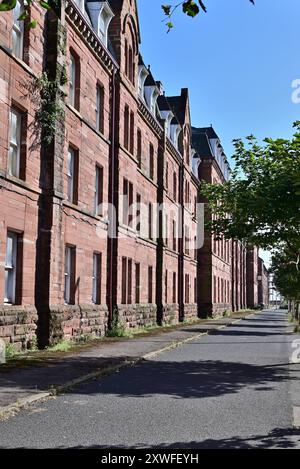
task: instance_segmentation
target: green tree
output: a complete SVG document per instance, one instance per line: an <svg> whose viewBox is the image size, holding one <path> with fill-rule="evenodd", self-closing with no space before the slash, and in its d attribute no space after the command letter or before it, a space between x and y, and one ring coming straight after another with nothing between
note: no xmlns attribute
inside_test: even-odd
<svg viewBox="0 0 300 469"><path fill-rule="evenodd" d="M296 130L291 140L266 138L261 146L253 136L248 137L245 142L240 139L234 141L235 151L233 158L235 162L235 167L229 180L221 185L201 183L201 192L208 199L209 209L214 215L213 220L209 223L209 227L217 237L223 235L227 238L243 239L248 242L268 249L277 248L287 245L293 252L296 259L300 251L299 241L300 237L300 123L296 122L294 126Z"/></svg>
<svg viewBox="0 0 300 469"><path fill-rule="evenodd" d="M240 139L234 141L235 151L233 158L235 162L235 167L229 180L222 185L201 183L201 194L208 200L208 210L213 216L209 217L208 226L216 238L238 239L273 251L273 259L272 268L275 284L278 290L286 299L293 300L299 309L300 293L300 123L296 121L294 135L291 140L266 138L261 145L252 135L244 141Z"/></svg>
<svg viewBox="0 0 300 469"><path fill-rule="evenodd" d="M206 1L198 0L187 0L178 2L176 1L169 4L165 4L161 6L166 17L166 24L168 28L168 32L173 26L172 17L177 9L180 8L184 14L193 18L198 15L201 11L206 13L207 11L206 5ZM254 6L255 0L249 0Z"/></svg>
<svg viewBox="0 0 300 469"><path fill-rule="evenodd" d="M206 12L207 10L206 6L202 0L186 0L184 1L177 2L170 4L165 4L161 6L166 17L166 23L169 31L172 27L173 29L173 24L171 20L174 13L179 7L181 8L183 13L191 17L197 16L201 11ZM23 12L19 19L22 20L26 20L29 15L29 9L30 5L34 2L38 2L43 8L47 10L55 7L59 4L60 0L26 0ZM13 10L16 6L17 0L3 0L0 3L0 11L6 11ZM35 27L35 23L33 22L28 25L31 27ZM254 0L248 0L253 4L255 3Z"/></svg>
<svg viewBox="0 0 300 469"><path fill-rule="evenodd" d="M299 306L300 300L300 276L299 261L300 257L299 254L295 262L295 253L289 246L285 246L279 251L273 252L271 270L274 276L274 284L279 293L287 300L294 304L293 313L300 324Z"/></svg>

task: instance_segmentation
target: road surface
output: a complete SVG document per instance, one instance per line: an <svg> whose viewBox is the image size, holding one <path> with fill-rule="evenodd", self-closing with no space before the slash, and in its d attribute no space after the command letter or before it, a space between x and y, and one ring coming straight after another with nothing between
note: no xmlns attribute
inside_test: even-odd
<svg viewBox="0 0 300 469"><path fill-rule="evenodd" d="M0 423L0 447L27 448L181 448L300 448L300 432L292 428L296 405L300 405L299 378L300 365L289 365L292 350L292 342L297 336L288 333L289 327L286 314L282 312L267 311L255 316L251 316L211 335L204 336L141 364L104 378L87 383L69 393L36 405Z"/></svg>

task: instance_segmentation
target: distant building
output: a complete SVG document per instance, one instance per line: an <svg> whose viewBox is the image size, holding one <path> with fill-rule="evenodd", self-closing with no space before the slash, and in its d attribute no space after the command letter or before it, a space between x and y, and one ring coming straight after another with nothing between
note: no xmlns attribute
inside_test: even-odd
<svg viewBox="0 0 300 469"><path fill-rule="evenodd" d="M258 263L258 304L260 305L264 305L266 308L269 304L270 295L269 286L269 274L268 270L265 265L263 260L259 256Z"/></svg>

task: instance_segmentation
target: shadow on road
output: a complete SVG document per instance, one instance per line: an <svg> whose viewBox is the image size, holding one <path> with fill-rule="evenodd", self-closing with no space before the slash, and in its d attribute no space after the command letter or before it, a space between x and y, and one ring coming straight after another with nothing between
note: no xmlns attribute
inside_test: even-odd
<svg viewBox="0 0 300 469"><path fill-rule="evenodd" d="M162 443L158 445L141 444L132 446L121 445L117 446L112 445L110 446L99 445L87 446L74 446L72 447L60 446L55 449L88 449L92 450L107 449L122 449L126 450L133 449L143 449L148 448L165 450L186 449L272 449L292 449L299 448L300 442L300 430L289 428L276 428L267 435L253 435L246 437L235 436L230 438L220 439L208 439L201 441L175 442L170 444ZM0 449L6 449L3 445ZM25 449L23 448L14 448L17 449Z"/></svg>
<svg viewBox="0 0 300 469"><path fill-rule="evenodd" d="M188 398L194 399L205 398L227 394L237 393L243 388L253 386L255 390L263 388L268 391L272 391L277 383L292 379L288 374L288 365L267 366L217 360L209 360L205 361L186 361L180 362L158 361L146 361L131 369L123 370L121 380L112 375L103 381L91 382L70 392L80 395L89 395L98 393L116 395L120 397L146 397L156 395L166 395L175 399Z"/></svg>

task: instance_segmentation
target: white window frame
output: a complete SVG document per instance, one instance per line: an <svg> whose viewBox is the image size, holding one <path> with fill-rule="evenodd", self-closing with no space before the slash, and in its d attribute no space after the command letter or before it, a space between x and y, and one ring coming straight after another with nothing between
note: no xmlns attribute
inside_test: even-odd
<svg viewBox="0 0 300 469"><path fill-rule="evenodd" d="M102 216L102 207L99 207L98 203L100 192L101 191L102 193L103 189L103 168L101 166L97 165L96 166L95 183L95 187L94 206L94 212L96 216ZM100 188L99 185L99 181L101 173L102 171L102 177L101 182L102 180L102 185Z"/></svg>
<svg viewBox="0 0 300 469"><path fill-rule="evenodd" d="M71 287L72 267L72 247L67 245L66 247L65 245L65 274L64 272L65 277L64 298L65 304L71 304Z"/></svg>
<svg viewBox="0 0 300 469"><path fill-rule="evenodd" d="M97 304L98 291L98 282L101 272L102 271L98 272L98 257L100 257L100 266L101 264L101 254L96 252L94 252L93 255L93 266L92 285L92 302L95 304Z"/></svg>
<svg viewBox="0 0 300 469"><path fill-rule="evenodd" d="M67 198L69 202L73 203L74 201L74 179L75 159L75 150L70 147L69 147L68 151L67 164L67 176L68 180L67 189Z"/></svg>
<svg viewBox="0 0 300 469"><path fill-rule="evenodd" d="M69 80L69 104L73 107L75 108L75 102L76 92L75 88L76 82L76 59L72 53L70 54L70 58L69 75L70 73Z"/></svg>
<svg viewBox="0 0 300 469"><path fill-rule="evenodd" d="M9 135L10 133L9 142L8 169L8 174L15 177L19 178L20 172L20 164L21 142L21 128L22 116L19 112L14 109L10 109L10 124ZM13 137L13 119L16 119L16 123L15 130L16 134Z"/></svg>
<svg viewBox="0 0 300 469"><path fill-rule="evenodd" d="M4 303L13 304L15 303L16 289L16 279L17 257L17 247L18 237L17 233L11 231L7 231L6 248L5 271L5 284L4 299ZM11 244L11 254L9 254L9 247Z"/></svg>
<svg viewBox="0 0 300 469"><path fill-rule="evenodd" d="M107 48L108 38L108 28L111 21L114 16L114 15L108 3L104 1L98 18L98 35L100 39Z"/></svg>
<svg viewBox="0 0 300 469"><path fill-rule="evenodd" d="M24 33L24 21L19 21L18 19L23 12L24 10L22 2L18 0L16 6L13 11L13 15L12 38L12 51L15 56L23 60Z"/></svg>
<svg viewBox="0 0 300 469"><path fill-rule="evenodd" d="M102 86L98 84L96 88L96 130L99 132L101 132L101 125L102 115L103 101L102 96L103 98L103 90Z"/></svg>

